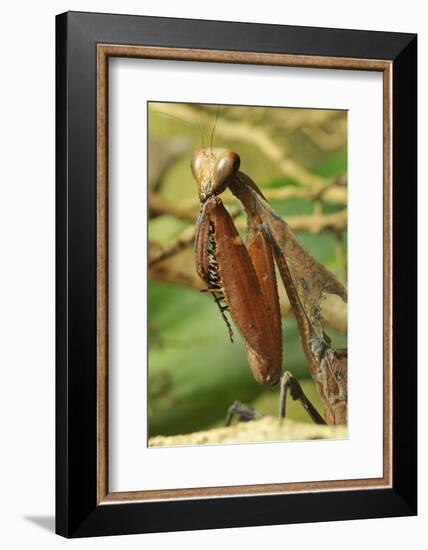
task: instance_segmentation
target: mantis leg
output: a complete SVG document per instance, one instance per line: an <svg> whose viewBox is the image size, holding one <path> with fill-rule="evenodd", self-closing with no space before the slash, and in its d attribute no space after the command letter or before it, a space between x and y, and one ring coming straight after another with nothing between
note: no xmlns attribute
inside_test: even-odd
<svg viewBox="0 0 428 550"><path fill-rule="evenodd" d="M248 405L242 403L238 401L236 401L229 407L225 421L225 426L230 426L234 417L234 416L238 416L238 420L241 422L247 422L253 420L261 419L262 415L257 411Z"/></svg>
<svg viewBox="0 0 428 550"><path fill-rule="evenodd" d="M285 371L281 378L280 387L279 417L283 419L286 415L286 402L288 391L294 401L298 400L306 411L315 424L326 424L325 420L324 420L312 404L305 394L302 388L297 380L289 371Z"/></svg>

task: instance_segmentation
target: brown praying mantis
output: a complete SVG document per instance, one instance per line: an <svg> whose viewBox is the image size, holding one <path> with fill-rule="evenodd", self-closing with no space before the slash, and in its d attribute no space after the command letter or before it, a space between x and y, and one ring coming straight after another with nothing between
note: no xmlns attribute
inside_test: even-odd
<svg viewBox="0 0 428 550"><path fill-rule="evenodd" d="M254 181L240 169L240 158L236 152L212 147L196 150L191 161L192 173L197 182L201 209L196 223L195 252L197 272L207 286L205 291L212 294L227 325L232 340L232 327L225 313L229 313L244 342L250 368L257 382L266 385L281 383L279 417L285 417L287 395L300 402L314 422L322 424L347 424L347 350L334 349L322 326L320 304L325 294L336 294L346 302L347 294L342 284L325 268L313 258L299 242L284 219L275 213ZM296 378L288 371L282 372L282 336L280 306L276 278L275 263L282 280L298 325L302 346L312 378L324 405L324 418L320 415L305 394ZM243 205L247 218L247 243L243 242L220 197L227 187ZM242 421L261 416L250 407L236 401L229 409L225 424L230 424L233 415L237 414Z"/></svg>

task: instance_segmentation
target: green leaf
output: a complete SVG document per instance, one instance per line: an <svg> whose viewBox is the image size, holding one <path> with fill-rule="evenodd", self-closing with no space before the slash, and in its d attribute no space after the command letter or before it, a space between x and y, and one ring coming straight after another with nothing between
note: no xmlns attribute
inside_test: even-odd
<svg viewBox="0 0 428 550"><path fill-rule="evenodd" d="M279 396L279 387L263 387L256 382L248 366L245 349L235 329L235 343L229 341L227 329L211 296L196 291L163 284L149 282L148 293L149 343L148 360L148 399L149 435L167 435L190 432L203 429L223 421L228 407L236 400L250 404L261 394L273 395L272 399L277 400ZM301 379L309 376L295 320L283 320L284 367Z"/></svg>
<svg viewBox="0 0 428 550"><path fill-rule="evenodd" d="M312 171L314 173L324 177L335 177L343 175L347 173L347 148L345 147L335 154L328 157L315 167Z"/></svg>

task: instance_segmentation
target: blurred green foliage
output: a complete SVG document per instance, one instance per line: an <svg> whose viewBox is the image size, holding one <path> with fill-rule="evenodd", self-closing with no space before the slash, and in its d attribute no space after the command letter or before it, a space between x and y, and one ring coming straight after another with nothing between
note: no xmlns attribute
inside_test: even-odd
<svg viewBox="0 0 428 550"><path fill-rule="evenodd" d="M247 365L246 354L238 333L234 331L234 343L230 342L226 327L211 297L193 290L154 282L149 283L149 385L148 413L150 435L185 433L201 429L225 418L228 406L235 400L250 403L263 393L270 396L273 400L268 410L259 409L264 414L276 411L279 397L279 388L265 388L256 383ZM284 319L283 327L284 365L300 379L306 378L308 374L296 324L293 320ZM289 406L291 416L308 421L304 410L293 403ZM305 386L315 403L323 410L311 383ZM340 347L346 343L345 337L332 333L334 339Z"/></svg>

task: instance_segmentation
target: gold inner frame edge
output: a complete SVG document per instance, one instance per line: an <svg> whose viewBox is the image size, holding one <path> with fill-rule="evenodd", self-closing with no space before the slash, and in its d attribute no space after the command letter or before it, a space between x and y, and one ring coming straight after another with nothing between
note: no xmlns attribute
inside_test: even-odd
<svg viewBox="0 0 428 550"><path fill-rule="evenodd" d="M392 73L393 65L391 61L348 58L195 49L135 46L113 44L97 44L97 93L96 97L97 111L97 169L96 184L97 206L96 220L97 226L97 335L97 505L125 502L217 498L304 492L387 488L392 486L392 170ZM109 57L125 57L154 59L228 63L353 70L376 71L383 73L383 246L384 252L383 273L383 477L379 478L266 484L158 490L140 490L125 492L109 492L108 485L108 61Z"/></svg>

